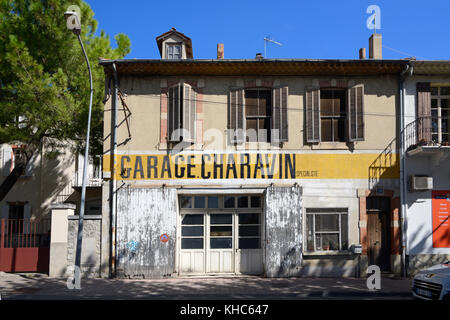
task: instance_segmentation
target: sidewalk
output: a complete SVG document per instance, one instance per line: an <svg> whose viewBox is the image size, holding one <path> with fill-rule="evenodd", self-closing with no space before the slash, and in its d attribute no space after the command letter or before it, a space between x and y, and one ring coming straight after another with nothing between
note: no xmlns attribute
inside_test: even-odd
<svg viewBox="0 0 450 320"><path fill-rule="evenodd" d="M134 280L126 279L82 279L81 290L69 290L66 285L67 279L61 279L49 278L45 275L33 274L12 274L0 272L0 293L2 299L48 299L55 300L78 299L111 299L192 300L237 300L241 299L250 300L254 299L269 300L288 299L292 300L303 299L355 299L361 300L384 299L411 299L411 279L393 279L382 277L380 290L372 291L366 288L366 279L341 278L265 278L248 276L244 277L182 277L178 278Z"/></svg>

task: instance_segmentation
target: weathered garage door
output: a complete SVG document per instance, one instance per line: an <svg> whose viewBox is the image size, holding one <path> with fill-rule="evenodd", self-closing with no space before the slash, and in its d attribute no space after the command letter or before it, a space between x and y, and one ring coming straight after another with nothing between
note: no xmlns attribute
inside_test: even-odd
<svg viewBox="0 0 450 320"><path fill-rule="evenodd" d="M159 188L133 188L129 187L119 190L117 197L117 276L130 277L159 278L170 275L175 271L175 249L177 202L175 189Z"/></svg>
<svg viewBox="0 0 450 320"><path fill-rule="evenodd" d="M265 268L267 277L282 277L299 276L302 260L302 189L299 187L268 187L266 195L266 255Z"/></svg>

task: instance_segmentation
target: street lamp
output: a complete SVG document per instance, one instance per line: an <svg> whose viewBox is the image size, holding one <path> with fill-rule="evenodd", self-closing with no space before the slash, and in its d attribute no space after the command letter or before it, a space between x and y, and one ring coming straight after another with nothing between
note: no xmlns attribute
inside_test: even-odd
<svg viewBox="0 0 450 320"><path fill-rule="evenodd" d="M80 44L88 67L90 84L90 98L87 129L83 171L82 189L80 207L79 222L77 239L76 254L75 258L74 283L76 289L81 289L81 267L80 269L81 259L82 236L83 230L83 223L85 207L86 184L87 178L87 173L89 150L90 127L91 121L91 115L93 96L93 86L91 70L88 58L80 35L81 33L81 24L79 16L79 8L78 12L72 11L68 11L64 13L67 23L67 28L73 32L78 38Z"/></svg>

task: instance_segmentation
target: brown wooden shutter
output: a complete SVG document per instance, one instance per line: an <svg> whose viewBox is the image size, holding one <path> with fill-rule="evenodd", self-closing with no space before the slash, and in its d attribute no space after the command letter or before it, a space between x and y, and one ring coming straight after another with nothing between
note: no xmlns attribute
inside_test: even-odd
<svg viewBox="0 0 450 320"><path fill-rule="evenodd" d="M432 139L432 133L431 104L431 88L430 83L426 82L427 83L417 83L417 134L418 142L430 142Z"/></svg>
<svg viewBox="0 0 450 320"><path fill-rule="evenodd" d="M183 141L194 143L195 141L195 131L196 109L196 94L194 90L191 86L187 84L183 84L183 93L182 114L183 118L182 127L182 131Z"/></svg>
<svg viewBox="0 0 450 320"><path fill-rule="evenodd" d="M239 143L243 143L245 135L244 108L244 89L231 89L229 96L228 124L228 140L230 144Z"/></svg>
<svg viewBox="0 0 450 320"><path fill-rule="evenodd" d="M364 141L364 85L357 85L353 87L348 89L347 115L347 134L349 141Z"/></svg>
<svg viewBox="0 0 450 320"><path fill-rule="evenodd" d="M305 105L306 113L305 111L306 139L306 143L315 143L320 142L320 89L315 87L316 88L306 88L306 98Z"/></svg>
<svg viewBox="0 0 450 320"><path fill-rule="evenodd" d="M288 87L273 88L273 96L272 127L272 131L271 135L273 142L284 142L288 141L288 118L287 120L288 107L287 103L288 99Z"/></svg>
<svg viewBox="0 0 450 320"><path fill-rule="evenodd" d="M181 132L180 128L181 124L181 111L180 107L181 101L180 102L182 92L181 91L181 85L175 85L177 86L170 87L168 91L168 141L175 142L180 141L181 136Z"/></svg>

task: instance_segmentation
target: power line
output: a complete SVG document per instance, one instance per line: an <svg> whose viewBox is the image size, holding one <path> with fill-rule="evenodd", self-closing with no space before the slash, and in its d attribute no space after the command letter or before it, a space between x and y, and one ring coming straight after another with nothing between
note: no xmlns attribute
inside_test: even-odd
<svg viewBox="0 0 450 320"><path fill-rule="evenodd" d="M224 105L228 106L230 104L227 102L213 101L201 99L183 99L183 101L196 102L200 102L205 104L202 106L207 106L208 104L213 105L213 104L220 105ZM394 114L395 115L385 113L381 113L363 112L363 115L371 116L390 117L398 117ZM299 112L304 113L303 109L289 107L285 109L291 111L295 112ZM146 96L146 98L158 100L160 101L161 99L160 97L152 96Z"/></svg>

